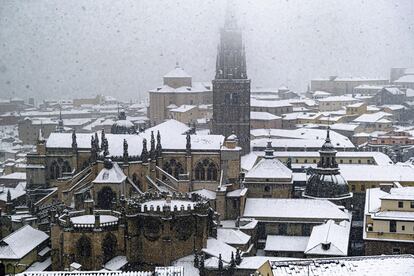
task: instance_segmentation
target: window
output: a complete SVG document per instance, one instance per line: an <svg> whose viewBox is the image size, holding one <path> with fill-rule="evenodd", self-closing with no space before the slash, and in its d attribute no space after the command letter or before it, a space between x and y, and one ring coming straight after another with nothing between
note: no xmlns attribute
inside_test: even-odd
<svg viewBox="0 0 414 276"><path fill-rule="evenodd" d="M195 169L195 179L198 180L204 180L205 178L205 174L204 165L203 167L202 163L198 163Z"/></svg>
<svg viewBox="0 0 414 276"><path fill-rule="evenodd" d="M90 239L85 236L83 236L78 240L77 245L77 252L78 256L82 258L89 257L91 256L91 251L92 251L91 247L91 243Z"/></svg>
<svg viewBox="0 0 414 276"><path fill-rule="evenodd" d="M308 162L306 158L304 161L304 163L307 163Z"/></svg>
<svg viewBox="0 0 414 276"><path fill-rule="evenodd" d="M207 169L207 180L208 180L212 181L217 180L217 169L214 163L210 163Z"/></svg>
<svg viewBox="0 0 414 276"><path fill-rule="evenodd" d="M340 158L340 163L343 164L343 160L341 159Z"/></svg>
<svg viewBox="0 0 414 276"><path fill-rule="evenodd" d="M51 166L50 173L50 178L53 179L58 179L60 176L60 169L58 163L55 161L54 161Z"/></svg>
<svg viewBox="0 0 414 276"><path fill-rule="evenodd" d="M389 224L389 232L396 232L396 221L390 221Z"/></svg>
<svg viewBox="0 0 414 276"><path fill-rule="evenodd" d="M361 184L361 190L360 188L361 192L365 191L365 185L363 184Z"/></svg>
<svg viewBox="0 0 414 276"><path fill-rule="evenodd" d="M414 201L411 201L410 204L410 208L414 208Z"/></svg>
<svg viewBox="0 0 414 276"><path fill-rule="evenodd" d="M358 163L361 164L361 160L358 160Z"/></svg>
<svg viewBox="0 0 414 276"><path fill-rule="evenodd" d="M399 201L398 204L398 208L403 208L404 206L403 201Z"/></svg>
<svg viewBox="0 0 414 276"><path fill-rule="evenodd" d="M351 185L351 188L352 192L355 192L355 185Z"/></svg>
<svg viewBox="0 0 414 276"><path fill-rule="evenodd" d="M280 223L278 226L278 234L281 235L286 235L287 233L287 224L284 223Z"/></svg>
<svg viewBox="0 0 414 276"><path fill-rule="evenodd" d="M352 160L349 160L349 164L352 164Z"/></svg>
<svg viewBox="0 0 414 276"><path fill-rule="evenodd" d="M264 191L266 192L270 192L270 186L265 186Z"/></svg>
<svg viewBox="0 0 414 276"><path fill-rule="evenodd" d="M402 225L401 228L402 231L405 231L405 225Z"/></svg>
<svg viewBox="0 0 414 276"><path fill-rule="evenodd" d="M311 228L310 224L303 224L302 227L302 235L305 236L310 236L311 232Z"/></svg>
<svg viewBox="0 0 414 276"><path fill-rule="evenodd" d="M393 248L392 250L392 254L397 255L401 254L401 249L399 248Z"/></svg>
<svg viewBox="0 0 414 276"><path fill-rule="evenodd" d="M314 158L313 163L316 163L316 159L315 160Z"/></svg>

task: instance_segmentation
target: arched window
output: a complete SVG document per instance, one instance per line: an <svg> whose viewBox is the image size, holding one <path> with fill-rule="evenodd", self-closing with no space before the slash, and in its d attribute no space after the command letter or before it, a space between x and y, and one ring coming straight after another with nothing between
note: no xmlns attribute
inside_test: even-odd
<svg viewBox="0 0 414 276"><path fill-rule="evenodd" d="M217 169L214 163L210 163L207 169L207 180L214 181L212 180L217 180Z"/></svg>
<svg viewBox="0 0 414 276"><path fill-rule="evenodd" d="M231 103L231 97L230 93L226 93L225 96L225 104L228 105Z"/></svg>
<svg viewBox="0 0 414 276"><path fill-rule="evenodd" d="M110 187L104 187L98 192L97 199L97 204L99 208L107 210L112 208L112 202L116 199L116 195Z"/></svg>
<svg viewBox="0 0 414 276"><path fill-rule="evenodd" d="M232 93L232 104L236 104L235 105L239 103L239 95L236 93Z"/></svg>
<svg viewBox="0 0 414 276"><path fill-rule="evenodd" d="M104 262L105 263L110 260L117 255L116 248L117 250L117 240L114 234L109 233L104 239L102 245L102 250L103 254Z"/></svg>
<svg viewBox="0 0 414 276"><path fill-rule="evenodd" d="M83 236L78 240L77 244L76 249L77 247L77 255L81 258L77 261L81 261L82 259L83 258L90 257L92 252L91 243L91 242L89 238L85 236Z"/></svg>
<svg viewBox="0 0 414 276"><path fill-rule="evenodd" d="M7 270L8 274L10 274L15 273L13 265L9 263L8 265L7 263Z"/></svg>
<svg viewBox="0 0 414 276"><path fill-rule="evenodd" d="M203 165L200 161L200 163L198 163L195 169L195 179L198 180L205 180L205 170Z"/></svg>
<svg viewBox="0 0 414 276"><path fill-rule="evenodd" d="M164 171L178 179L179 175L180 174L184 174L184 169L182 164L174 159L172 159L164 163L163 168ZM165 179L165 176L162 178Z"/></svg>
<svg viewBox="0 0 414 276"><path fill-rule="evenodd" d="M174 177L178 179L180 174L184 174L184 170L182 164L178 162L175 168L174 173Z"/></svg>
<svg viewBox="0 0 414 276"><path fill-rule="evenodd" d="M53 162L50 169L50 178L53 179L58 179L60 176L60 169L58 163L55 161L53 161Z"/></svg>
<svg viewBox="0 0 414 276"><path fill-rule="evenodd" d="M64 161L62 167L62 173L68 173L72 171L71 167L68 161Z"/></svg>
<svg viewBox="0 0 414 276"><path fill-rule="evenodd" d="M171 175L172 173L172 168L170 164L171 162L172 161L164 163L163 170L169 174Z"/></svg>

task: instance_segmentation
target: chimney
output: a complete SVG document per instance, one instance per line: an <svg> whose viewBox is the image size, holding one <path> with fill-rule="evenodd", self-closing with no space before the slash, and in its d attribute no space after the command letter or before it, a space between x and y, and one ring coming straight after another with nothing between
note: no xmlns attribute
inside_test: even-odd
<svg viewBox="0 0 414 276"><path fill-rule="evenodd" d="M390 191L393 186L393 184L391 183L380 183L379 186L380 186L380 190L386 192L386 193L390 193Z"/></svg>

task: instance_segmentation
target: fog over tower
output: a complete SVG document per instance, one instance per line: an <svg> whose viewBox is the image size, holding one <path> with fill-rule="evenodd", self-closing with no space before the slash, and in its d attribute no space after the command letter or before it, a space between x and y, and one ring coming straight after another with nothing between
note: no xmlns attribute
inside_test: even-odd
<svg viewBox="0 0 414 276"><path fill-rule="evenodd" d="M237 23L233 7L232 1L228 1L227 5L225 23L220 32L220 42L218 46L218 50L216 64L216 75L213 81L213 116L212 133L219 134L229 137L233 132L237 135L239 144L242 148L244 153L250 152L250 79L247 79L245 50L243 42L241 30Z"/></svg>

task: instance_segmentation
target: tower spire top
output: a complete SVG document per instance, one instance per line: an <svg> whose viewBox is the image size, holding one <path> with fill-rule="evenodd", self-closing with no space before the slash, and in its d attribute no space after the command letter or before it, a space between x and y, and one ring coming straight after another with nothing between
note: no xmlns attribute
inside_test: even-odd
<svg viewBox="0 0 414 276"><path fill-rule="evenodd" d="M235 4L233 0L227 0L226 6L225 23L224 27L227 29L233 29L237 28L237 22L234 8L235 6Z"/></svg>

